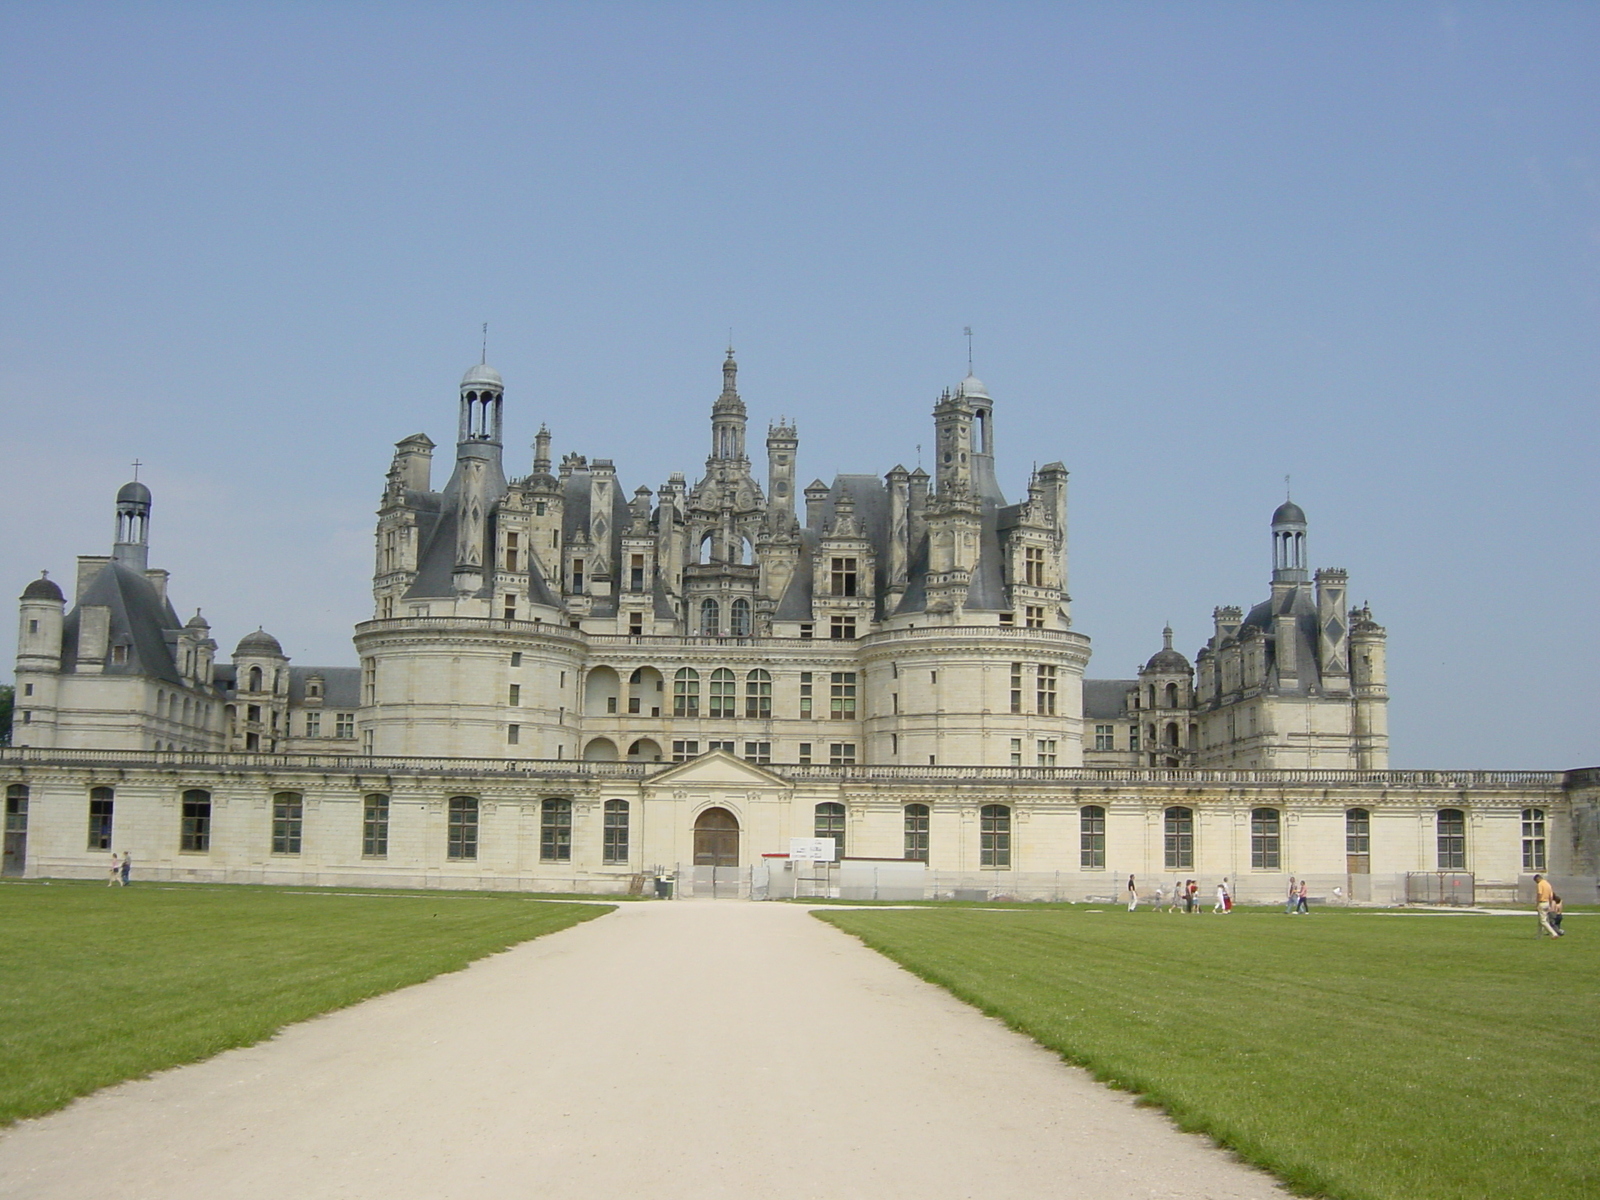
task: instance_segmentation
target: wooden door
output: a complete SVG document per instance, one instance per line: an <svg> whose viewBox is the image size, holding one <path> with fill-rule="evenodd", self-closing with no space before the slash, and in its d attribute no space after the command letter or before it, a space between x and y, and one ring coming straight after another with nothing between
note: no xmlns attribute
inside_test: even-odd
<svg viewBox="0 0 1600 1200"><path fill-rule="evenodd" d="M700 814L694 826L694 862L695 866L734 867L739 866L739 825L736 817L726 809L713 807Z"/></svg>

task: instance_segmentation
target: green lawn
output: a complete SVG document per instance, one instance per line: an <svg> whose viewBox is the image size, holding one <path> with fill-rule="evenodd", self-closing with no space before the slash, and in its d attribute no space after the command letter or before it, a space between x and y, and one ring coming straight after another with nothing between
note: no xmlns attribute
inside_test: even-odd
<svg viewBox="0 0 1600 1200"><path fill-rule="evenodd" d="M0 885L0 929L4 936L0 992L0 1125L47 1112L98 1088L265 1039L285 1025L448 972L514 944L609 913L608 906L543 903L514 894L303 891L264 887L217 887L151 884L115 890L96 883L53 882Z"/></svg>
<svg viewBox="0 0 1600 1200"><path fill-rule="evenodd" d="M1202 1131L1306 1194L1365 1200L1594 1200L1600 1183L1600 919L1579 917L1559 943L1535 937L1535 918L1325 911L1291 919L1279 910L1241 910L1228 917L1108 910L829 912L816 915L1114 1084L1165 1108L1185 1130Z"/></svg>

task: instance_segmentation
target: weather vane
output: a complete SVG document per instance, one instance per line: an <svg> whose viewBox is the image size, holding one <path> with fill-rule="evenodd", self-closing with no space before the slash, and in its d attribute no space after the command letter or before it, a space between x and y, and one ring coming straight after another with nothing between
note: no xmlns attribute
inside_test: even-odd
<svg viewBox="0 0 1600 1200"><path fill-rule="evenodd" d="M973 358L972 347L972 338L973 334L971 326L965 326L963 331L968 343L968 376L972 375Z"/></svg>
<svg viewBox="0 0 1600 1200"><path fill-rule="evenodd" d="M481 364L486 365L486 356L487 334L488 323L484 322L482 326L482 345Z"/></svg>

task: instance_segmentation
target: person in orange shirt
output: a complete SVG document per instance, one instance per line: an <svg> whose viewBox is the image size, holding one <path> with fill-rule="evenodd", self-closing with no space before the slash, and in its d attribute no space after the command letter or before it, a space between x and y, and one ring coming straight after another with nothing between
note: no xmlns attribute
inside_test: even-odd
<svg viewBox="0 0 1600 1200"><path fill-rule="evenodd" d="M1549 915L1554 893L1551 883L1541 875L1535 873L1534 880L1536 887L1536 902L1539 919L1540 936L1547 934L1553 938L1561 936L1550 924Z"/></svg>

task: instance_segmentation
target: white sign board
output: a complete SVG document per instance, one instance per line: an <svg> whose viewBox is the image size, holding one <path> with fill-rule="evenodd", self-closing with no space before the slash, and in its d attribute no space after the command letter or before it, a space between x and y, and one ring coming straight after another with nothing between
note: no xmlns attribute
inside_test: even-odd
<svg viewBox="0 0 1600 1200"><path fill-rule="evenodd" d="M790 838L789 858L794 861L833 862L836 856L835 838Z"/></svg>

